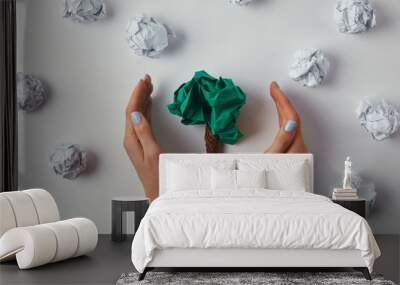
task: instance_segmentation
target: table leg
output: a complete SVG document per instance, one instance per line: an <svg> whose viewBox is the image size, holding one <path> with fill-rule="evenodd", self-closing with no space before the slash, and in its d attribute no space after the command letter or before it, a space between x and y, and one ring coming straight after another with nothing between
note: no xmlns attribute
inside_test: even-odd
<svg viewBox="0 0 400 285"><path fill-rule="evenodd" d="M124 239L122 231L122 204L117 201L112 201L112 241L121 241Z"/></svg>

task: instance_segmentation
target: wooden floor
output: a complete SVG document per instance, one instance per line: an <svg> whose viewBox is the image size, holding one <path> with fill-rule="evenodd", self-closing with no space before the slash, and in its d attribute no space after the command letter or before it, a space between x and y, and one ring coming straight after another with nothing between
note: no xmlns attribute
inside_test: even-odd
<svg viewBox="0 0 400 285"><path fill-rule="evenodd" d="M24 284L115 284L121 274L125 272L134 271L130 258L130 252L131 240L119 243L112 242L110 236L102 234L99 238L99 242L96 250L88 256L80 257L28 270L19 270L15 262L9 262L0 265L0 285ZM382 257L377 260L375 266L375 272L384 274L385 278L393 281L399 284L400 272L400 237L392 235L377 235L376 238L382 252Z"/></svg>

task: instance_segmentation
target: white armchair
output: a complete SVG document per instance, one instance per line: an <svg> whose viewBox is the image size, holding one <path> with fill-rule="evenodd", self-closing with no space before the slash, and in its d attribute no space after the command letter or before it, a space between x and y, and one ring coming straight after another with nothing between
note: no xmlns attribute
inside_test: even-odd
<svg viewBox="0 0 400 285"><path fill-rule="evenodd" d="M60 221L59 213L57 205L50 193L42 189L31 189L29 190L0 193L0 262L16 259L20 269L26 269L83 255L95 249L98 237L98 232L95 225L91 220L84 218L77 218Z"/></svg>

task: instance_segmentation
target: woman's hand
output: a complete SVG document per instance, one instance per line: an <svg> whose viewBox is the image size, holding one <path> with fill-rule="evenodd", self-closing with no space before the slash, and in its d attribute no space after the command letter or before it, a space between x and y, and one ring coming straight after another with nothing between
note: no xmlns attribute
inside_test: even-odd
<svg viewBox="0 0 400 285"><path fill-rule="evenodd" d="M151 129L151 95L153 88L150 76L147 75L139 81L132 93L126 109L126 122L124 140L124 147L144 187L145 195L152 201L159 196L159 156L161 152L161 148L156 142Z"/></svg>
<svg viewBox="0 0 400 285"><path fill-rule="evenodd" d="M143 79L140 80L133 91L126 109L126 121L124 141L124 147L143 185L146 197L152 201L159 196L159 156L162 151L155 139L152 132L151 125L151 95L153 88L150 76L146 75ZM300 118L294 107L289 100L280 89L276 82L272 82L270 86L270 94L276 105L279 118L279 130L272 145L264 152L269 153L303 153L308 152L307 148L302 137Z"/></svg>
<svg viewBox="0 0 400 285"><path fill-rule="evenodd" d="M308 151L303 139L301 129L301 121L299 116L294 107L290 101L282 91L276 82L272 82L270 85L270 94L274 101L275 102L279 118L279 130L272 144L264 153L304 153L308 152Z"/></svg>

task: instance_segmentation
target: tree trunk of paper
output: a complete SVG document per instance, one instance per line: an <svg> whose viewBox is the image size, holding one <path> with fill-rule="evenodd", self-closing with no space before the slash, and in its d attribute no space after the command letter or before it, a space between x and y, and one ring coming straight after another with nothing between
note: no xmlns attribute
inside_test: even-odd
<svg viewBox="0 0 400 285"><path fill-rule="evenodd" d="M210 129L206 126L205 129L205 137L206 149L206 153L218 153L222 152L223 145L224 144L220 142L217 137L213 135Z"/></svg>

